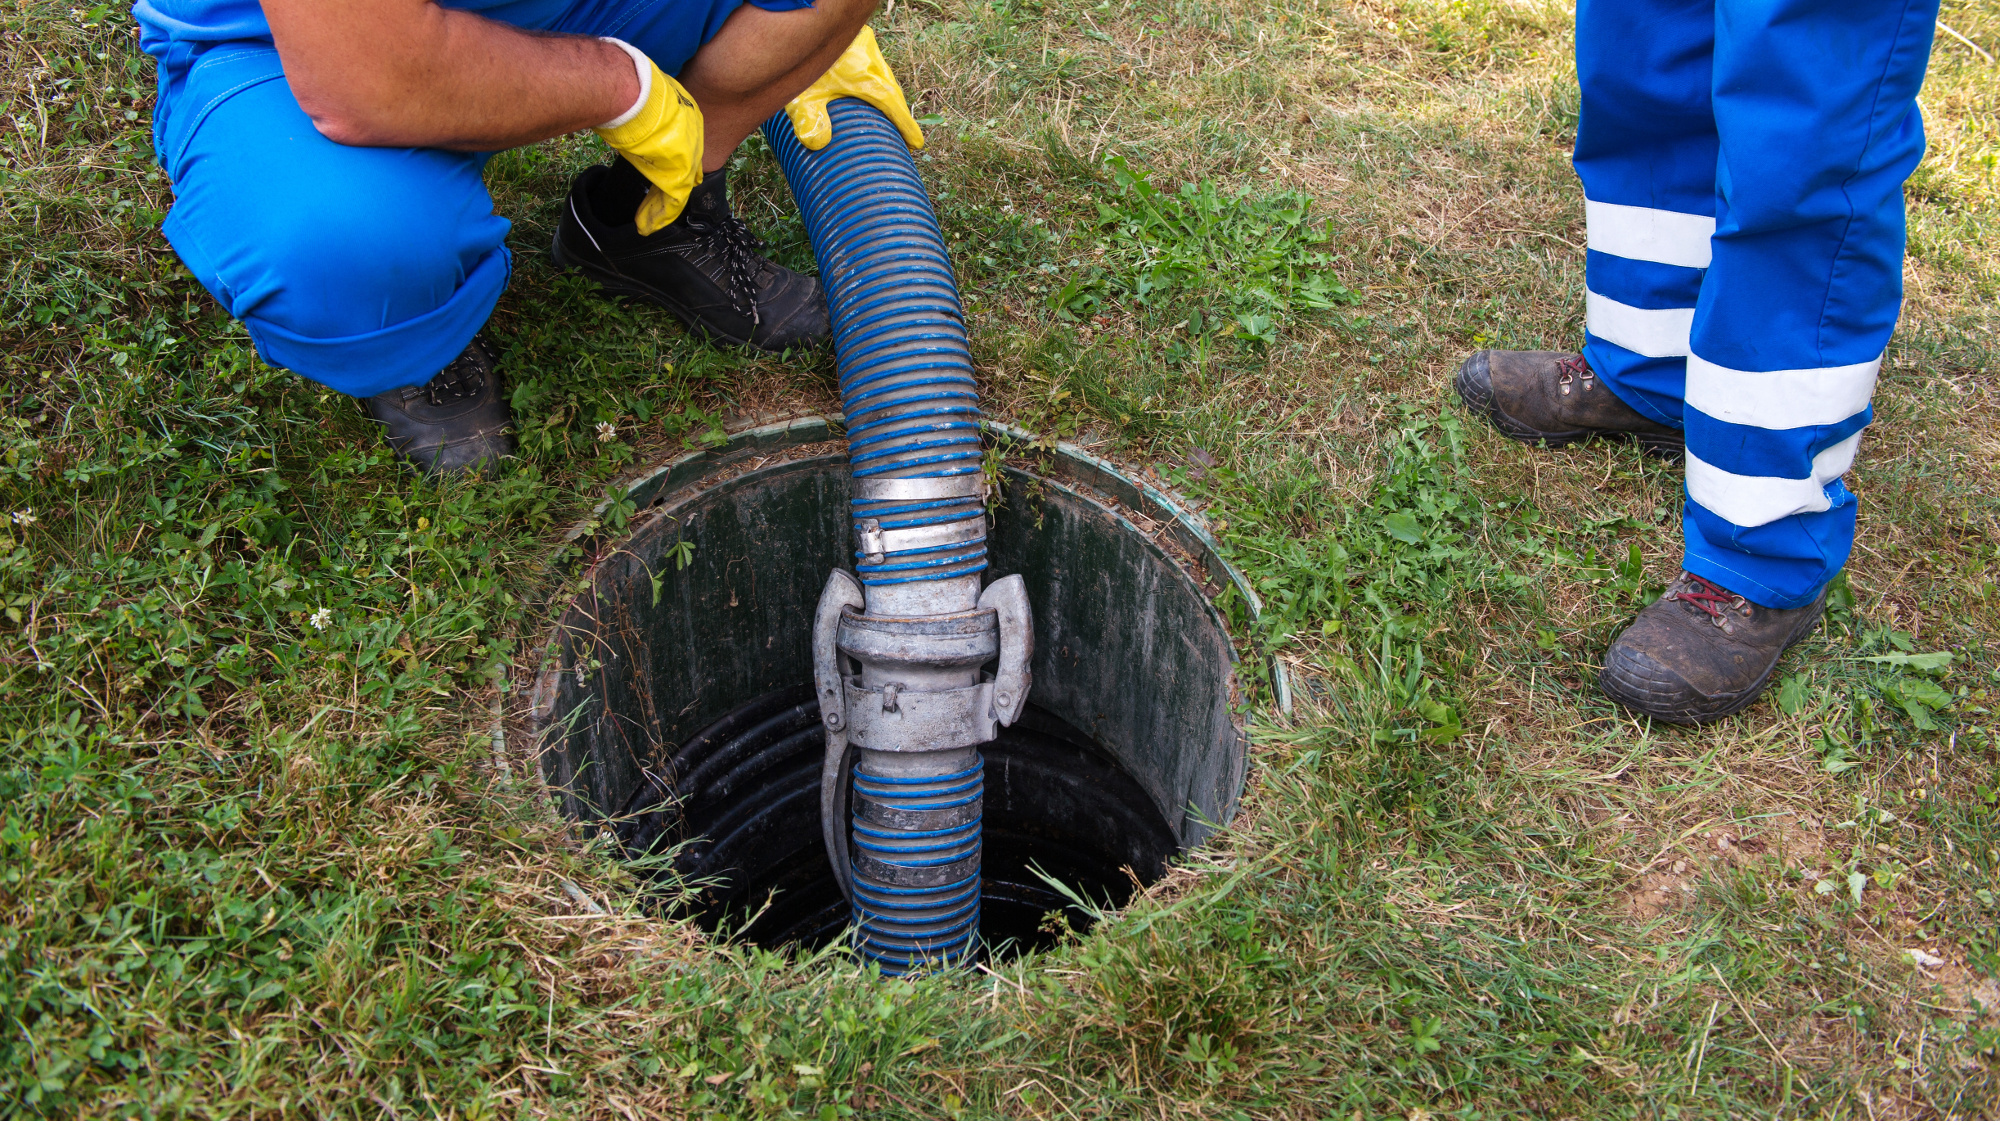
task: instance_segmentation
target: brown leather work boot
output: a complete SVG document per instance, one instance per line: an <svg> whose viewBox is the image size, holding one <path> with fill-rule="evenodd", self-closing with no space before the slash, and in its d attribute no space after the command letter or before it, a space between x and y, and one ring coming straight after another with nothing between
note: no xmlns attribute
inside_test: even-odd
<svg viewBox="0 0 2000 1125"><path fill-rule="evenodd" d="M1824 613L1825 591L1812 604L1791 610L1762 607L1685 571L1660 598L1640 612L1635 621L1609 646L1599 680L1605 696L1634 711L1673 724L1699 724L1732 715L1759 697L1785 649L1811 633Z"/></svg>
<svg viewBox="0 0 2000 1125"><path fill-rule="evenodd" d="M1545 442L1554 448L1596 437L1636 440L1645 451L1673 462L1683 459L1685 442L1680 431L1660 424L1636 412L1603 384L1578 353L1488 350L1478 351L1461 364L1454 383L1467 408L1486 417L1502 434L1527 443Z"/></svg>

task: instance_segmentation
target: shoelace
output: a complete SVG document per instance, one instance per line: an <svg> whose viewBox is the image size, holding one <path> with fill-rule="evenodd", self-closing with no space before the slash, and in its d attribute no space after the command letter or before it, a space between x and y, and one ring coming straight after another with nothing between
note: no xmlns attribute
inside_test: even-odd
<svg viewBox="0 0 2000 1125"><path fill-rule="evenodd" d="M477 396L484 391L484 377L477 364L469 357L462 356L451 363L425 386L424 390L432 404L442 406L454 401Z"/></svg>
<svg viewBox="0 0 2000 1125"><path fill-rule="evenodd" d="M1587 390L1595 375L1581 355L1569 355L1558 361L1557 368L1559 388L1559 394L1570 395L1571 384L1580 379Z"/></svg>
<svg viewBox="0 0 2000 1125"><path fill-rule="evenodd" d="M727 277L727 287L732 304L736 311L750 318L753 325L761 323L755 301L758 252L763 246L742 220L726 212L719 218L689 216L687 227L697 236L697 245L706 252L722 260Z"/></svg>
<svg viewBox="0 0 2000 1125"><path fill-rule="evenodd" d="M1726 624L1725 611L1745 606L1745 599L1692 574L1683 573L1683 581L1687 584L1681 589L1666 595L1666 599L1684 602L1694 606L1709 615L1713 623L1719 626Z"/></svg>

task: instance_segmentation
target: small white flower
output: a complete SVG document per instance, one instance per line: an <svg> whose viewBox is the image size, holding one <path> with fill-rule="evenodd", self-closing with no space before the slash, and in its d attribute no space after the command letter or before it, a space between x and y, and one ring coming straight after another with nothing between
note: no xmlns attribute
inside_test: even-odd
<svg viewBox="0 0 2000 1125"><path fill-rule="evenodd" d="M316 610L309 618L309 623L317 630L324 630L331 622L333 616L330 609L323 607Z"/></svg>
<svg viewBox="0 0 2000 1125"><path fill-rule="evenodd" d="M617 433L615 425L610 422L599 422L596 427L597 440L601 443L607 443L616 439Z"/></svg>
<svg viewBox="0 0 2000 1125"><path fill-rule="evenodd" d="M11 512L11 518L14 523L23 526L31 525L38 522L38 518L31 509L24 509Z"/></svg>

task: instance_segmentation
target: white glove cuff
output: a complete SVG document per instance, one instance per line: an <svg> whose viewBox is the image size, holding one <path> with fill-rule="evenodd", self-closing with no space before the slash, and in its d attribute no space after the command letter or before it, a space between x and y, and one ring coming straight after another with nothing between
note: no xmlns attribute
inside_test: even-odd
<svg viewBox="0 0 2000 1125"><path fill-rule="evenodd" d="M601 130L623 126L637 116L649 99L654 65L648 56L631 44L616 38L600 37L603 41L618 47L630 56L634 63L639 83L638 98L627 111L617 117L598 126Z"/></svg>

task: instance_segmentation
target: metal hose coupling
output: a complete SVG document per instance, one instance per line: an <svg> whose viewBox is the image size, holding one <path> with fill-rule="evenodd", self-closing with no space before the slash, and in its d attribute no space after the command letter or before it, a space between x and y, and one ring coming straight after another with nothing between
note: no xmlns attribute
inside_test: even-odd
<svg viewBox="0 0 2000 1125"><path fill-rule="evenodd" d="M977 748L1021 716L1029 690L1034 631L1024 581L1014 574L978 591L978 577L868 587L844 570L831 574L816 613L813 645L815 684L828 741L822 781L822 824L832 866L853 909L861 953L893 973L959 961L976 949L979 921L983 763ZM965 528L940 544L941 529L921 527L881 530L862 537L862 559L963 553ZM977 505L978 476L857 482L864 503L867 491L893 491L918 502L971 497L981 539L985 520Z"/></svg>
<svg viewBox="0 0 2000 1125"><path fill-rule="evenodd" d="M978 395L964 316L942 230L906 143L897 128L874 106L845 96L828 103L834 138L823 149L806 150L784 112L767 120L763 131L797 199L826 291L854 480L855 575L836 570L822 596L814 626L814 675L829 744L822 789L823 826L835 873L853 906L860 953L891 973L957 960L975 948L979 917L983 767L977 747L1019 716L1027 694L1032 632L1024 584L1015 576L980 589L987 559ZM998 672L988 681L980 669L996 659Z"/></svg>

